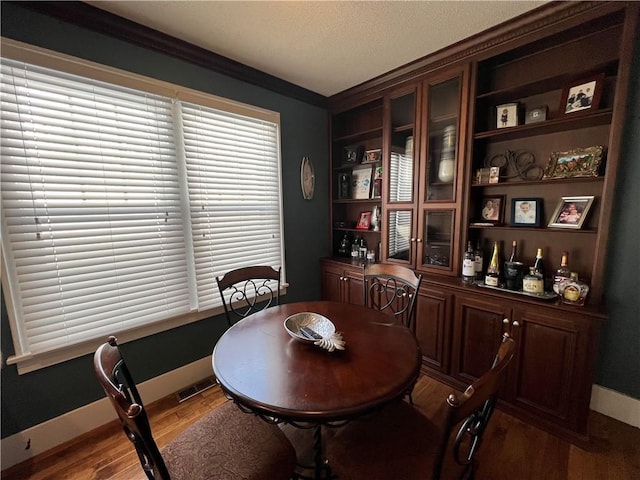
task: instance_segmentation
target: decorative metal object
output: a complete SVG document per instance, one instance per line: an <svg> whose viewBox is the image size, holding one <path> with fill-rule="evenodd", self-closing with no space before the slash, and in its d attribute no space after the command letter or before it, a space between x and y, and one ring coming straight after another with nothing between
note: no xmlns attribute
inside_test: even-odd
<svg viewBox="0 0 640 480"><path fill-rule="evenodd" d="M516 151L508 150L503 154L497 154L485 160L485 167L499 167L502 174L499 178L509 179L518 177L523 180L538 180L542 179L544 172L544 168L537 165L534 154L527 151ZM516 172L511 174L508 172Z"/></svg>

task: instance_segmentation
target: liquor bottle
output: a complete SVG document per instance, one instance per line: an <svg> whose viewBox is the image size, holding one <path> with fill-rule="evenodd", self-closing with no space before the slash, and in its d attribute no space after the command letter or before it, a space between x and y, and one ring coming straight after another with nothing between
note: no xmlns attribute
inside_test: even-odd
<svg viewBox="0 0 640 480"><path fill-rule="evenodd" d="M483 264L483 253L481 248L480 239L478 239L476 244L476 248L474 254L474 264L475 274L476 280L482 280Z"/></svg>
<svg viewBox="0 0 640 480"><path fill-rule="evenodd" d="M527 293L536 294L540 294L544 293L544 283L543 279L535 269L535 267L531 266L529 274L524 276L523 281L522 290Z"/></svg>
<svg viewBox="0 0 640 480"><path fill-rule="evenodd" d="M339 246L338 252L340 256L344 257L348 257L350 254L351 244L347 233L345 233L343 237Z"/></svg>
<svg viewBox="0 0 640 480"><path fill-rule="evenodd" d="M494 242L492 256L485 277L485 285L491 286L498 287L499 283L500 273L499 250L498 241Z"/></svg>
<svg viewBox="0 0 640 480"><path fill-rule="evenodd" d="M514 240L512 242L512 249L511 254L509 260L509 262L517 262L517 242L518 241Z"/></svg>
<svg viewBox="0 0 640 480"><path fill-rule="evenodd" d="M553 290L556 294L560 294L560 290L561 284L569 280L571 276L571 272L568 266L568 252L564 251L562 253L561 262L560 266L556 269L553 280Z"/></svg>
<svg viewBox="0 0 640 480"><path fill-rule="evenodd" d="M544 265L543 260L543 249L538 247L536 257L533 267L535 271L536 274L540 276L543 280L543 284L544 284L546 277Z"/></svg>
<svg viewBox="0 0 640 480"><path fill-rule="evenodd" d="M469 241L468 246L463 258L462 273L463 284L470 285L474 283L475 277L475 256L471 241Z"/></svg>
<svg viewBox="0 0 640 480"><path fill-rule="evenodd" d="M569 280L561 284L561 290L562 302L566 304L577 305L584 305L587 295L589 291L589 287L586 283L579 280L577 272L571 272Z"/></svg>
<svg viewBox="0 0 640 480"><path fill-rule="evenodd" d="M504 275L505 285L507 289L517 291L522 289L522 281L524 273L524 265L518 261L517 254L517 241L513 240L512 243L512 250L508 261L504 261Z"/></svg>

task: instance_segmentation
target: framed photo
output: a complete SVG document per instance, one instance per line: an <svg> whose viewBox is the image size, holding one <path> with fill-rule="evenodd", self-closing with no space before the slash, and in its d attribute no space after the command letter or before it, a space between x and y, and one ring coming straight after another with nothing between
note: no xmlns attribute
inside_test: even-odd
<svg viewBox="0 0 640 480"><path fill-rule="evenodd" d="M601 163L604 150L602 146L594 146L590 147L574 149L566 152L552 152L547 168L545 169L544 178L590 177L598 176L598 170Z"/></svg>
<svg viewBox="0 0 640 480"><path fill-rule="evenodd" d="M602 88L604 83L604 74L603 73L590 77L576 81L570 84L564 89L560 106L560 112L567 114L592 111L598 108L602 92Z"/></svg>
<svg viewBox="0 0 640 480"><path fill-rule="evenodd" d="M576 197L562 197L549 222L548 227L581 229L594 200L594 196L578 196Z"/></svg>
<svg viewBox="0 0 640 480"><path fill-rule="evenodd" d="M362 163L373 163L380 162L382 157L381 156L381 149L373 149L371 150L366 150L364 156Z"/></svg>
<svg viewBox="0 0 640 480"><path fill-rule="evenodd" d="M503 128L516 126L518 125L519 103L508 103L506 104L499 105L496 107L497 117L497 128Z"/></svg>
<svg viewBox="0 0 640 480"><path fill-rule="evenodd" d="M546 105L543 105L538 107L532 108L527 110L525 120L525 124L528 124L540 122L546 120L547 116L548 108Z"/></svg>
<svg viewBox="0 0 640 480"><path fill-rule="evenodd" d="M505 195L494 195L492 196L484 196L482 201L481 216L481 222L492 223L497 225L503 223L504 215L504 209Z"/></svg>
<svg viewBox="0 0 640 480"><path fill-rule="evenodd" d="M346 146L344 148L343 165L354 165L359 164L361 159L362 153L362 148L358 145L352 145Z"/></svg>
<svg viewBox="0 0 640 480"><path fill-rule="evenodd" d="M534 227L541 227L542 215L543 198L513 198L511 202L511 226Z"/></svg>
<svg viewBox="0 0 640 480"><path fill-rule="evenodd" d="M489 184L495 184L499 183L499 181L500 167L495 166L489 168Z"/></svg>
<svg viewBox="0 0 640 480"><path fill-rule="evenodd" d="M352 169L352 199L369 199L371 190L372 178L372 166L363 166Z"/></svg>
<svg viewBox="0 0 640 480"><path fill-rule="evenodd" d="M356 225L356 229L363 230L369 230L371 223L371 218L372 212L370 211L361 211L358 218Z"/></svg>

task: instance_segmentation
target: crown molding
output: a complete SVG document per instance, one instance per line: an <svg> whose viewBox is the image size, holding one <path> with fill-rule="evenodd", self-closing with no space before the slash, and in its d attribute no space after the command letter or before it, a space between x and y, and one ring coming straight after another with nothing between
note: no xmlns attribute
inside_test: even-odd
<svg viewBox="0 0 640 480"><path fill-rule="evenodd" d="M216 72L322 108L327 108L327 97L291 83L236 61L111 13L81 2L54 1L50 2L26 1L16 2L20 6L74 25L94 31L186 61Z"/></svg>

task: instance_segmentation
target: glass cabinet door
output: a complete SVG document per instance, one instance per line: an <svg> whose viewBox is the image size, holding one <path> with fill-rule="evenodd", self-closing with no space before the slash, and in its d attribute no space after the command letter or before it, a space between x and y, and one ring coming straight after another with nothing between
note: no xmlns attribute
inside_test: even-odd
<svg viewBox="0 0 640 480"><path fill-rule="evenodd" d="M427 84L425 95L428 139L427 144L427 169L425 179L426 184L424 201L454 201L458 155L459 115L460 105L460 78L456 77L439 83L433 84Z"/></svg>
<svg viewBox="0 0 640 480"><path fill-rule="evenodd" d="M452 265L454 224L455 214L455 210L426 210L422 221L423 229L421 233L423 241L422 255L421 262L422 266L437 269L450 270Z"/></svg>
<svg viewBox="0 0 640 480"><path fill-rule="evenodd" d="M459 274L460 229L462 200L459 189L462 184L463 167L467 124L465 116L461 113L467 110L463 102L463 92L469 88L469 74L468 65L442 74L424 81L420 99L423 119L420 127L423 132L421 138L423 143L418 195L417 199L418 211L416 217L417 227L415 256L416 268L421 271L454 276Z"/></svg>
<svg viewBox="0 0 640 480"><path fill-rule="evenodd" d="M384 242L385 254L382 260L414 266L416 257L415 245L416 229L416 208L417 194L416 190L418 170L416 163L418 156L418 148L419 142L414 137L416 130L416 112L419 84L415 84L411 88L396 92L388 97L388 144L389 148L388 163L388 172L385 195L385 222L383 222Z"/></svg>

